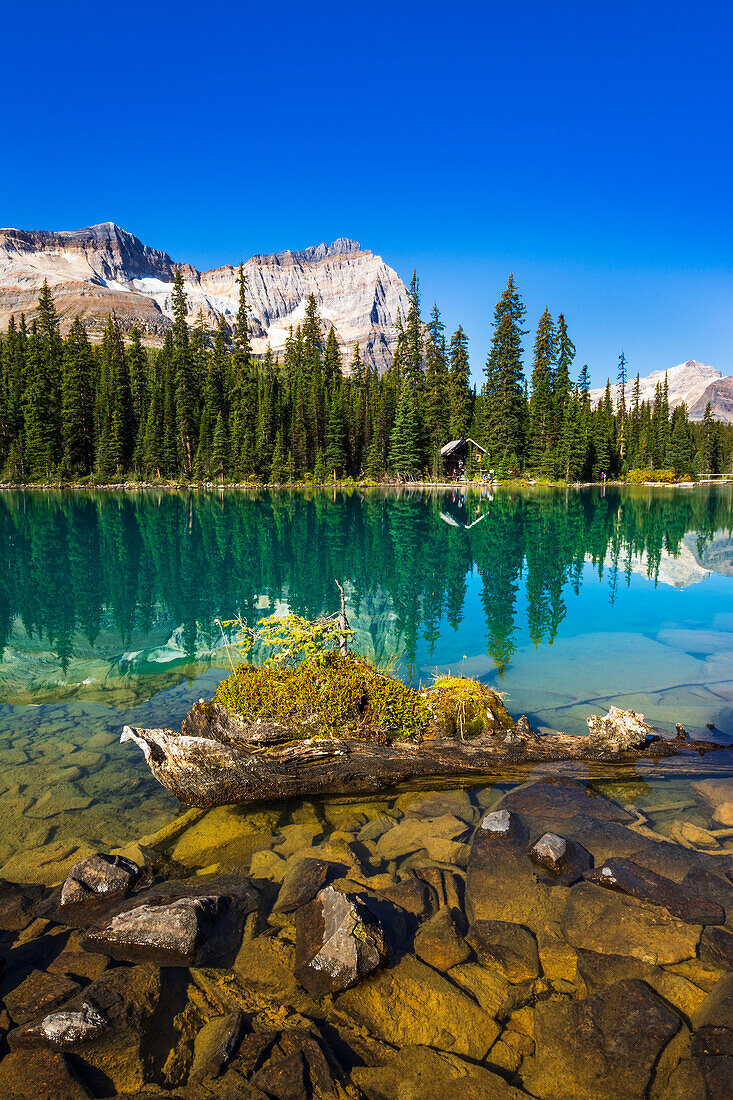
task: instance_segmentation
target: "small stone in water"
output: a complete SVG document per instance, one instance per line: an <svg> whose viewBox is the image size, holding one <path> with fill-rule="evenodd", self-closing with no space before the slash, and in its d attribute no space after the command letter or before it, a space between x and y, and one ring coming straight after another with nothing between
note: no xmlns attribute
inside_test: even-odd
<svg viewBox="0 0 733 1100"><path fill-rule="evenodd" d="M511 824L511 816L509 812L505 810L501 810L492 812L486 815L480 824L480 828L487 831L501 833L507 833Z"/></svg>
<svg viewBox="0 0 733 1100"><path fill-rule="evenodd" d="M107 1018L88 1003L84 1002L81 1011L69 1011L50 1014L44 1018L38 1028L39 1032L50 1042L61 1043L66 1043L84 1040L104 1029L108 1024Z"/></svg>
<svg viewBox="0 0 733 1100"><path fill-rule="evenodd" d="M547 832L535 843L530 851L530 856L533 861L550 870L559 873L562 869L562 865L567 853L567 841L555 833Z"/></svg>
<svg viewBox="0 0 733 1100"><path fill-rule="evenodd" d="M118 896L126 894L138 879L141 870L134 862L122 856L97 853L79 862L72 867L62 888L60 901L61 905L79 903L95 896Z"/></svg>

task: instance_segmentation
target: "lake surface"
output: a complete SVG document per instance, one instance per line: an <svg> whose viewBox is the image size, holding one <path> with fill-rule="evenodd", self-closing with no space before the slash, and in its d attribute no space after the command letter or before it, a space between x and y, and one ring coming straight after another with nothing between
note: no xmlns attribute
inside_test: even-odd
<svg viewBox="0 0 733 1100"><path fill-rule="evenodd" d="M337 579L344 585L357 648L382 663L400 657L402 676L427 683L436 670L465 672L503 691L510 714L526 713L535 726L583 733L588 714L605 712L611 702L643 712L651 723L672 731L677 721L699 734L709 722L733 743L733 492L729 486L687 490L617 489L438 492L133 492L128 493L4 492L0 497L0 807L12 825L0 835L0 874L10 879L55 879L56 869L77 854L156 832L178 813L178 803L153 780L136 748L117 744L122 724L177 727L194 699L210 696L231 660L218 621L240 615L250 621L288 609L310 618L338 607Z"/></svg>

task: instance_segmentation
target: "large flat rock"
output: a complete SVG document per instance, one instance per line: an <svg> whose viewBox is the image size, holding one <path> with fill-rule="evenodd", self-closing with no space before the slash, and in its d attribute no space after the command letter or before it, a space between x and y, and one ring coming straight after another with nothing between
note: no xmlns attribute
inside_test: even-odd
<svg viewBox="0 0 733 1100"><path fill-rule="evenodd" d="M397 1047L417 1044L451 1052L477 1060L483 1059L499 1032L499 1028L473 1000L440 974L414 957L407 954L392 968L378 972L338 998L336 1005L339 1014L349 1022L365 1027L374 1036Z"/></svg>
<svg viewBox="0 0 733 1100"><path fill-rule="evenodd" d="M581 883L571 888L562 919L562 931L568 942L575 948L607 954L625 955L661 965L678 963L695 956L702 929L700 925L686 923L673 916L663 907L649 904L602 888L590 883Z"/></svg>
<svg viewBox="0 0 733 1100"><path fill-rule="evenodd" d="M661 1051L681 1026L680 1016L643 982L627 978L599 993L580 1001L539 1003L535 1011L536 1056L522 1068L525 1084L534 1096L549 1100L572 1096L574 1100L641 1100L646 1096L653 1069Z"/></svg>

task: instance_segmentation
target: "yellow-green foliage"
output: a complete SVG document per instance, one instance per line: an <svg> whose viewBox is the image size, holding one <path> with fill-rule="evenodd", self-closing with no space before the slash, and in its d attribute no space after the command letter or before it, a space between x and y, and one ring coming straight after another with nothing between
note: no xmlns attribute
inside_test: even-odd
<svg viewBox="0 0 733 1100"><path fill-rule="evenodd" d="M271 616L258 620L259 629L251 628L241 619L223 621L222 627L239 627L235 645L246 655L255 644L276 648L278 652L269 656L266 662L286 665L302 660L311 660L338 644L341 638L351 636L353 631L341 626L337 616L324 616L311 621L294 614L283 616Z"/></svg>
<svg viewBox="0 0 733 1100"><path fill-rule="evenodd" d="M396 679L379 672L373 664L353 654L343 657L335 651L288 666L270 664L257 667L241 663L231 676L219 684L215 697L216 702L250 719L265 718L293 724L302 736L324 735L382 741L419 738L429 722L430 716L426 697Z"/></svg>
<svg viewBox="0 0 733 1100"><path fill-rule="evenodd" d="M473 679L460 677L441 677L436 680L429 696L435 732L442 735L469 738L513 728L514 724L498 694L483 684Z"/></svg>
<svg viewBox="0 0 733 1100"><path fill-rule="evenodd" d="M268 719L292 726L293 737L316 736L354 737L385 743L394 740L419 740L443 736L468 738L512 728L514 724L497 694L477 681L456 677L440 678L431 689L420 691L379 670L370 662L354 654L343 657L335 650L289 666L270 664L259 666L240 664L231 676L219 684L214 701L251 720Z"/></svg>
<svg viewBox="0 0 733 1100"><path fill-rule="evenodd" d="M648 468L639 470L631 470L625 477L626 482L634 484L649 482L656 482L673 483L679 479L673 470L665 469L656 470Z"/></svg>

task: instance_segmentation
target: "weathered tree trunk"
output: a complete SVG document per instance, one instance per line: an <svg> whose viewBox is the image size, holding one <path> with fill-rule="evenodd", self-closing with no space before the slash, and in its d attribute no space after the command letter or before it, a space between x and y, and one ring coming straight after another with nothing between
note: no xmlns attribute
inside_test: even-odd
<svg viewBox="0 0 733 1100"><path fill-rule="evenodd" d="M560 734L544 737L533 732L525 719L520 719L514 731L466 739L444 738L417 743L396 741L386 746L360 739L293 738L294 731L274 723L262 721L250 724L215 704L198 703L187 716L181 733L160 729L124 728L120 741L133 741L141 748L155 778L187 805L208 808L220 805L329 794L373 793L405 782L433 777L470 777L505 775L537 764L567 761L591 764L614 775L621 766L645 761L651 764L676 757L684 770L699 771L699 754L723 747L708 742L647 738L643 747L612 751L596 744L592 738Z"/></svg>

